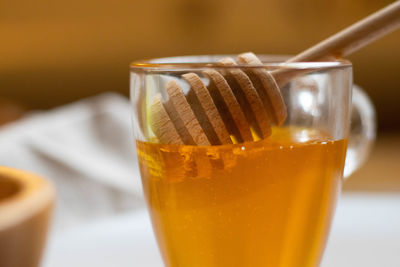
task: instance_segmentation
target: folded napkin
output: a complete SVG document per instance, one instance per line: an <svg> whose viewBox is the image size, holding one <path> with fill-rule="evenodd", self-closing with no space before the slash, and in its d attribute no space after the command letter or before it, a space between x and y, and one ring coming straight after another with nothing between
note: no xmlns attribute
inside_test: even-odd
<svg viewBox="0 0 400 267"><path fill-rule="evenodd" d="M33 113L18 121L0 128L0 165L13 167L33 172L50 179L55 185L57 192L57 202L53 229L59 231L79 224L124 211L143 207L144 203L142 196L130 117L131 108L128 99L116 94L109 93L82 100L50 111Z"/></svg>

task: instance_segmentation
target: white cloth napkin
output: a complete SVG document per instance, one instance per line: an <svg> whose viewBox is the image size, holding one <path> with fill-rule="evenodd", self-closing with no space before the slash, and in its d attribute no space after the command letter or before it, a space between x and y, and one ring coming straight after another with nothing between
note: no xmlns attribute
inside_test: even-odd
<svg viewBox="0 0 400 267"><path fill-rule="evenodd" d="M125 98L116 94L107 93L45 112L31 114L19 121L0 128L0 165L13 167L33 172L50 179L55 185L57 192L57 202L53 229L57 231L72 227L84 222L111 215L119 212L143 207L143 202L130 119L131 111L129 101Z"/></svg>

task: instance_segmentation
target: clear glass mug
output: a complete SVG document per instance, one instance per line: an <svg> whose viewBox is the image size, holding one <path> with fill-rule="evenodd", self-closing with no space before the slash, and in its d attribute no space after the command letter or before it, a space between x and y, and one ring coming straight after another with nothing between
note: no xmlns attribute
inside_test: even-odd
<svg viewBox="0 0 400 267"><path fill-rule="evenodd" d="M271 136L260 139L252 124L250 125L254 141L242 142L238 131L229 130L233 144L203 146L162 143L153 130L155 118L152 112L153 104L161 98L165 108L168 98L165 85L171 80L176 81L189 100L190 85L181 77L187 73L196 73L210 92L216 88L215 81L205 74L205 70L217 70L228 80L231 71L238 68L248 74L251 67L244 65L226 67L216 64L223 56L197 56L158 59L131 63L131 98L133 109L133 123L143 187L154 230L165 265L171 267L236 267L278 267L319 266L323 254L342 181L343 173L347 176L364 161L375 136L375 125L374 110L370 102L360 89L356 89L352 106L352 67L349 61L284 63L286 57L276 56L259 56L264 64L251 69L278 70L293 73L290 80L282 84L281 91L287 110L287 117L282 126L273 126ZM226 114L229 109L214 92L211 97L225 123L235 118ZM249 75L249 79L255 84L254 76ZM242 106L243 113L250 112ZM168 113L171 119L173 115L170 109ZM345 168L346 150L348 155Z"/></svg>

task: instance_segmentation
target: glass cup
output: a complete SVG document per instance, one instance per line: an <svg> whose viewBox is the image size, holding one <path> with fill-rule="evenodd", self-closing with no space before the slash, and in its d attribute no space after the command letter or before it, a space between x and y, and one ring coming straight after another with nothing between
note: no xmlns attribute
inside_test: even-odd
<svg viewBox="0 0 400 267"><path fill-rule="evenodd" d="M133 123L143 188L154 230L165 265L171 267L256 267L302 267L319 265L324 251L344 172L347 177L364 161L375 136L375 123L374 110L368 98L357 87L352 106L352 65L349 61L283 63L287 58L280 56L260 56L263 65L253 66L246 65L224 66L216 63L226 55L167 58L131 63L131 98L133 109ZM179 85L192 109L196 109L190 86L181 76L188 73L197 74L209 92L229 132L232 144L203 145L163 143L155 128L154 103L158 101L166 108L168 97L165 86L172 79ZM253 141L245 141L238 130L231 126L235 118L223 98L215 93L216 83L206 74L208 70L217 71L227 80L237 100L241 97L229 76L234 71L241 70L253 84L257 84L254 70L271 71L277 79L287 110L287 118L281 126L272 126L272 135L262 138L252 122L251 111L240 105L250 127ZM202 128L206 127L197 109L195 116ZM173 111L166 109L170 119ZM171 120L176 130L178 123ZM346 150L348 155L345 168Z"/></svg>

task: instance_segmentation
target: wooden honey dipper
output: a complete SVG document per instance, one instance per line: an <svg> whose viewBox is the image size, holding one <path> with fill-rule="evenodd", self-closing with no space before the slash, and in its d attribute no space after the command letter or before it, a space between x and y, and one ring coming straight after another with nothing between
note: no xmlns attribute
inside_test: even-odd
<svg viewBox="0 0 400 267"><path fill-rule="evenodd" d="M172 80L167 83L166 88L169 98L167 102L162 101L161 95L156 96L150 108L151 128L154 133L161 143L170 144L203 145L218 145L249 141L259 138L267 138L271 133L271 124L280 125L286 120L287 111L279 88L296 75L296 71L276 70L270 72L262 68L235 68L236 62L231 58L223 58L218 63L223 69L215 70L211 69L203 71L203 75L209 78L210 83L207 87L196 73L186 73L181 76L190 86L189 92L185 96L177 81ZM400 24L400 0L399 0L358 22L288 60L288 62L309 61L316 61L334 57L343 57L349 55L362 47L399 28ZM258 65L262 66L262 62L252 53L245 53L238 56L238 64L243 65Z"/></svg>

